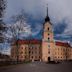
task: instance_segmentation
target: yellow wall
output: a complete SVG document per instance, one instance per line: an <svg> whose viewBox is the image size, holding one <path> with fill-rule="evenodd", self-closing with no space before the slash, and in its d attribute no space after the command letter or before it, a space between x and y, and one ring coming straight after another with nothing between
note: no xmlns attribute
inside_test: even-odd
<svg viewBox="0 0 72 72"><path fill-rule="evenodd" d="M51 26L50 22L46 22L44 25L44 29L42 42L42 60L46 62L48 61L48 57L52 58L51 59L52 61L54 57L53 54L54 56L54 51L55 45L53 37L52 24ZM49 27L49 31L48 29ZM49 41L48 39L49 37ZM50 50L50 54L49 52Z"/></svg>

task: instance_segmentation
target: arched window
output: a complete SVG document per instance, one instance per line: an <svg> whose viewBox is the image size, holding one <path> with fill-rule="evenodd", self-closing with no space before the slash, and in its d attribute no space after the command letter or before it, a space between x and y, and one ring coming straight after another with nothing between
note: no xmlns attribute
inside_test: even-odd
<svg viewBox="0 0 72 72"><path fill-rule="evenodd" d="M48 26L48 30L49 32L49 28Z"/></svg>

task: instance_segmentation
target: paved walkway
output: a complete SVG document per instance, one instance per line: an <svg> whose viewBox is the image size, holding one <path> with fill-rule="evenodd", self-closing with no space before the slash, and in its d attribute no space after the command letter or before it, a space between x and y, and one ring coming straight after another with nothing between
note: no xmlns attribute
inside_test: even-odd
<svg viewBox="0 0 72 72"><path fill-rule="evenodd" d="M4 67L0 68L0 72L72 72L72 64L70 63L56 64L47 64L40 62L35 62L27 64L22 64L14 66L5 67L3 68Z"/></svg>

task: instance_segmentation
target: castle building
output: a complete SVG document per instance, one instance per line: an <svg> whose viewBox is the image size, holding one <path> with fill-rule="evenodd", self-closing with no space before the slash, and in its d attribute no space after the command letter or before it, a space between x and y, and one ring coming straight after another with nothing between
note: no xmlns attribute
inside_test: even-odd
<svg viewBox="0 0 72 72"><path fill-rule="evenodd" d="M56 61L60 60L58 61L68 60L72 60L72 48L69 43L61 42L57 42L54 44L56 44L54 52L54 60Z"/></svg>
<svg viewBox="0 0 72 72"><path fill-rule="evenodd" d="M54 38L53 30L52 23L51 24L50 19L48 15L48 6L47 8L47 15L45 19L45 21L43 25L43 32L42 36L43 34L42 40L38 40L32 39L34 40L18 40L18 45L17 47L16 42L12 45L11 52L11 56L12 60L17 61L17 60L20 61L41 61L45 62L52 61L59 61L68 60L72 60L72 48L69 43L59 41L55 41Z"/></svg>
<svg viewBox="0 0 72 72"><path fill-rule="evenodd" d="M14 61L16 61L17 60L17 56L18 56L18 61L41 61L41 47L42 41L41 40L37 40L33 39L35 40L19 40L18 43L19 47L18 48L18 52L17 49L16 44L11 45L13 46L11 52L11 56Z"/></svg>

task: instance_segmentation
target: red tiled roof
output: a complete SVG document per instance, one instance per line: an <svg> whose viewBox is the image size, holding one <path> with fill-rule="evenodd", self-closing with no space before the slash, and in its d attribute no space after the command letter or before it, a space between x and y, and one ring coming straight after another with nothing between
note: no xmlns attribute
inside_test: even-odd
<svg viewBox="0 0 72 72"><path fill-rule="evenodd" d="M61 42L56 42L55 44L58 46L70 47L69 43Z"/></svg>
<svg viewBox="0 0 72 72"><path fill-rule="evenodd" d="M35 40L18 40L18 44L41 44L42 41L41 40L37 40L33 39Z"/></svg>

